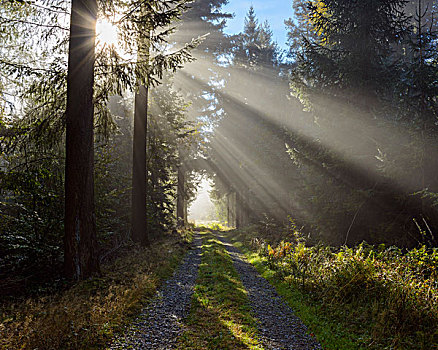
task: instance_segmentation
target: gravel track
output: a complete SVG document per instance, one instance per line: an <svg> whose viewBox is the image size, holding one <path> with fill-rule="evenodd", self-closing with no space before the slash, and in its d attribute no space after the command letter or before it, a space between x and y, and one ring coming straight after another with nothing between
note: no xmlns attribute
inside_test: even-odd
<svg viewBox="0 0 438 350"><path fill-rule="evenodd" d="M322 349L320 345L306 333L307 329L300 319L294 315L293 311L283 300L277 293L267 280L260 276L256 269L248 262L237 248L233 246L221 235L217 235L218 239L225 245L227 251L231 256L234 266L238 273L244 286L248 293L249 300L253 315L257 318L258 322L259 336L260 343L267 349L282 349L305 350Z"/></svg>
<svg viewBox="0 0 438 350"><path fill-rule="evenodd" d="M155 349L159 350L172 349L176 343L177 339L183 332L182 325L182 321L187 315L190 309L191 299L194 289L195 282L197 278L199 265L201 261L202 241L198 234L196 235L193 242L193 247L187 254L180 266L175 272L172 278L167 280L150 304L144 309L124 335L116 339L116 340L108 349Z"/></svg>

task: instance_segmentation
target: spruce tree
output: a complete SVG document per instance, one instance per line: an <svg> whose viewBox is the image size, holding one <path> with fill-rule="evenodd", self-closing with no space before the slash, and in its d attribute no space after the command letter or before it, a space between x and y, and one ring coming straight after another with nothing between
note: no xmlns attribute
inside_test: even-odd
<svg viewBox="0 0 438 350"><path fill-rule="evenodd" d="M94 172L93 119L94 111L93 98L95 47L95 31L98 7L96 1L72 0L68 71L67 76L66 144L65 209L64 267L66 276L76 280L87 278L99 272L99 260L97 246L94 205Z"/></svg>

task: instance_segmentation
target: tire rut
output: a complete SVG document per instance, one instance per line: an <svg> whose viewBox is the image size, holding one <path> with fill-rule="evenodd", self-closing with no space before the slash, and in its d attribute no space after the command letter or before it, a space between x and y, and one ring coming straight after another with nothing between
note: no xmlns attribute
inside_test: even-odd
<svg viewBox="0 0 438 350"><path fill-rule="evenodd" d="M323 349L312 337L307 334L307 328L291 309L277 293L267 280L260 276L256 269L248 262L240 251L226 240L226 238L218 234L218 239L225 245L226 249L230 256L241 280L247 292L252 312L258 322L259 336L260 343L267 349L274 350L304 350Z"/></svg>
<svg viewBox="0 0 438 350"><path fill-rule="evenodd" d="M108 349L114 350L117 349L155 349L159 350L172 349L176 343L178 338L183 332L182 320L186 317L190 309L191 299L201 260L202 244L202 240L199 235L195 235L193 242L192 248L186 255L179 267L175 272L172 278L166 281L161 289L157 292L157 296L145 307L129 329L122 336L118 337Z"/></svg>

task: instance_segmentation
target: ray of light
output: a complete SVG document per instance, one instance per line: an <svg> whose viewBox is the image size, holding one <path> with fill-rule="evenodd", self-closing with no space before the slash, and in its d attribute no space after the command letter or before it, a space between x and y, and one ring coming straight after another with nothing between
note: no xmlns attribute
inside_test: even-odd
<svg viewBox="0 0 438 350"><path fill-rule="evenodd" d="M380 152L393 152L410 143L414 137L421 137L414 129L397 127L388 120L377 120L368 116L363 112L341 103L332 101L326 96L318 96L317 106L330 110L338 110L339 113L330 113L330 125L320 125L314 122L310 114L304 115L298 106L289 105L289 109L285 109L275 101L270 101L268 97L286 93L283 86L277 84L278 78L271 69L261 70L255 73L230 67L226 67L234 81L238 81L245 90L239 90L239 85L223 90L217 89L217 93L225 99L231 99L243 105L247 106L248 110L254 111L266 121L280 128L286 127L288 131L310 142L315 140L332 152L335 158L344 163L355 166L365 174L374 178L382 176L378 169ZM400 192L412 192L418 189L418 181L409 174L400 174L396 170L388 169L388 174L397 185ZM183 85L187 83L193 84L196 79L201 87L209 83L196 75L198 67L205 69L210 63L201 61L185 66L186 76L179 75ZM260 96L260 91L271 92L264 95ZM383 149L376 147L380 143Z"/></svg>
<svg viewBox="0 0 438 350"><path fill-rule="evenodd" d="M102 18L97 21L96 29L97 37L97 41L99 46L117 46L119 37L117 28L108 18Z"/></svg>

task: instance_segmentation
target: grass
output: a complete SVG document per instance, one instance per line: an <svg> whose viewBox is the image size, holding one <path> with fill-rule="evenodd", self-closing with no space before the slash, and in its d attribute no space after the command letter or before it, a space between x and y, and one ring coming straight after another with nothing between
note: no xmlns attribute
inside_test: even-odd
<svg viewBox="0 0 438 350"><path fill-rule="evenodd" d="M281 295L296 314L316 337L325 349L349 350L358 348L354 340L357 335L345 326L342 322L338 322L324 310L324 305L297 289L291 288L289 284L283 280L278 278L278 274L273 270L268 267L267 258L260 255L252 250L249 241L248 237L241 232L237 233L235 231L229 233L230 241L243 252L250 263L254 265L258 272L274 286L279 294Z"/></svg>
<svg viewBox="0 0 438 350"><path fill-rule="evenodd" d="M214 237L212 233L203 231L203 251L202 260L192 302L191 311L186 324L186 330L179 340L179 349L197 349L201 350L212 349L262 349L258 344L256 323L251 314L246 292L233 266L232 260L226 251L224 245Z"/></svg>
<svg viewBox="0 0 438 350"><path fill-rule="evenodd" d="M256 227L250 230L229 232L229 236L235 244L245 252L250 261L258 270L273 285L315 335L325 349L438 349L438 324L435 252L428 254L421 249L402 254L395 248L376 248L361 246L354 248L343 248L336 250L331 247L307 247L301 242L280 242L273 248L265 243Z"/></svg>
<svg viewBox="0 0 438 350"><path fill-rule="evenodd" d="M318 341L322 344L324 349L350 350L359 348L355 340L359 337L358 333L351 329L351 327L345 327L344 317L347 311L340 314L336 318L336 315L329 315L324 304L312 298L298 289L291 288L289 284L283 280L279 279L275 271L271 270L267 265L267 259L255 253L245 252L250 263L254 265L260 274L270 282L276 289L279 294L284 298L294 311L297 316L307 325L311 333L315 334Z"/></svg>
<svg viewBox="0 0 438 350"><path fill-rule="evenodd" d="M67 290L42 297L35 297L19 301L2 303L0 317L0 349L70 349L100 349L105 347L115 334L122 331L125 327L155 293L161 282L172 274L188 247L179 236L167 235L159 242L155 242L147 250L134 245L115 261L102 267L102 277L88 280L78 283Z"/></svg>

